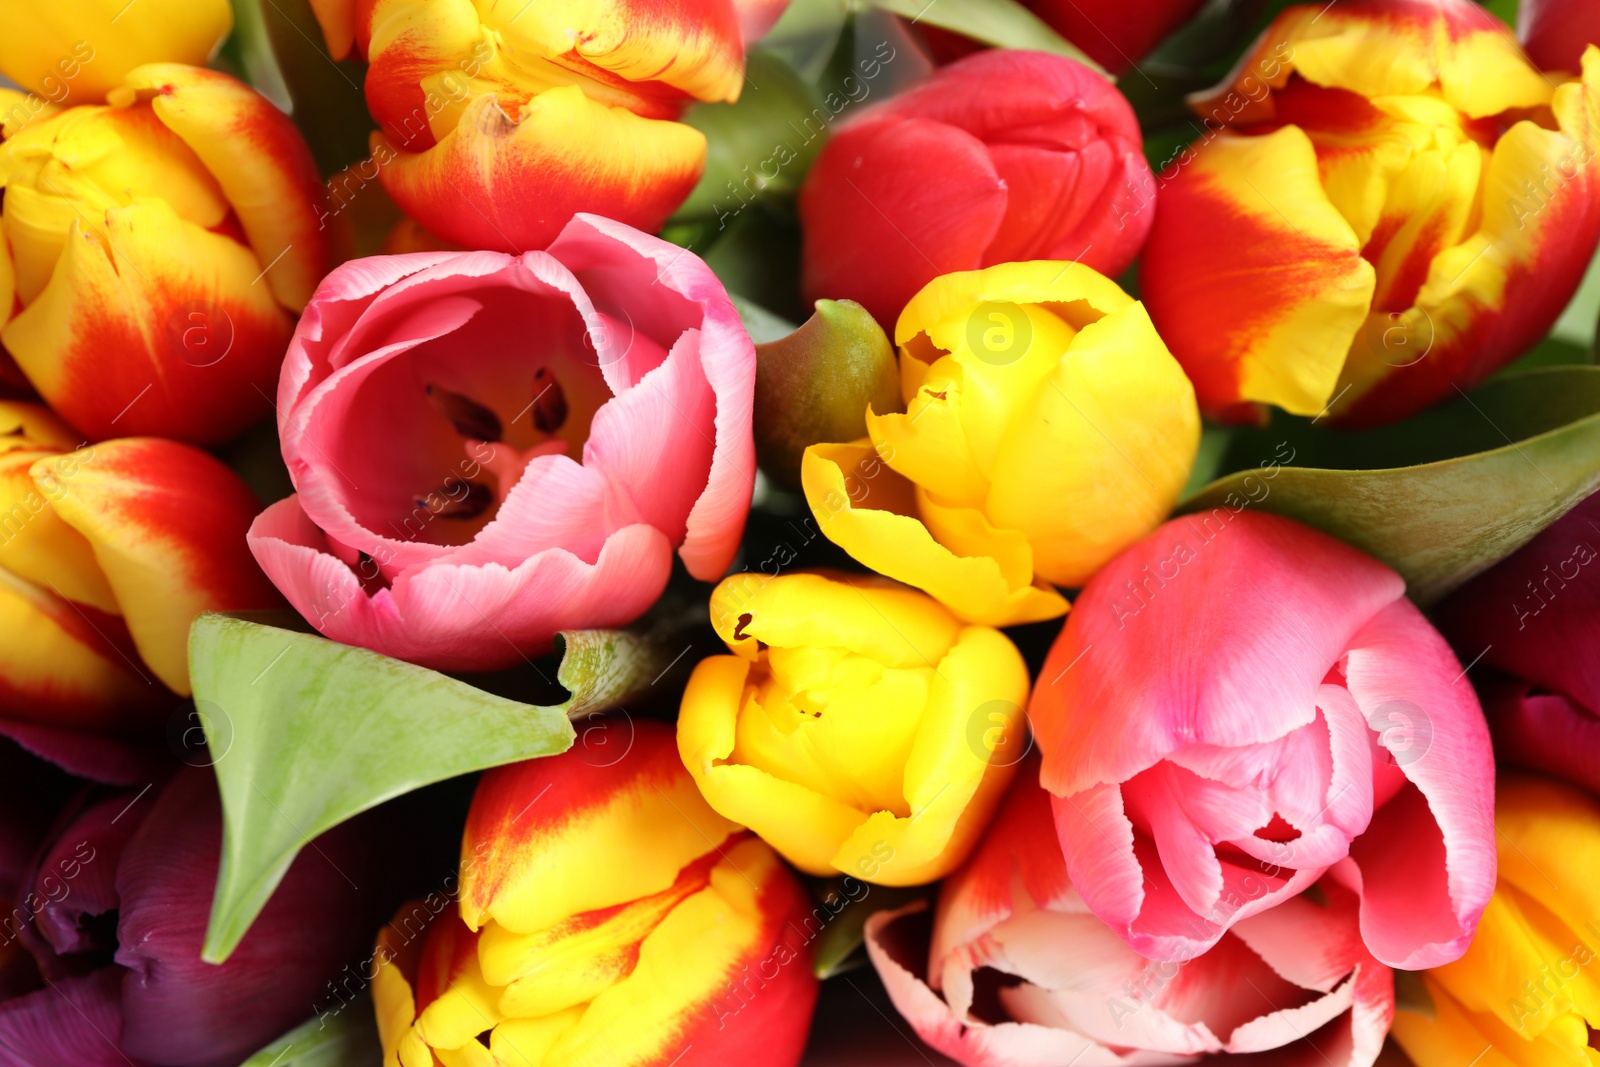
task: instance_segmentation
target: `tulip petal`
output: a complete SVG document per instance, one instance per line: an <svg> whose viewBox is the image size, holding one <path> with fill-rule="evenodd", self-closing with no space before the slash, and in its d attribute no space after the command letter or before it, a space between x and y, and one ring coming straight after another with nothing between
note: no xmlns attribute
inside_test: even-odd
<svg viewBox="0 0 1600 1067"><path fill-rule="evenodd" d="M124 1027L120 992L124 973L121 967L106 966L81 977L69 977L50 982L50 987L0 1002L0 1053L12 1067L126 1067L129 1061L115 1041Z"/></svg>
<svg viewBox="0 0 1600 1067"><path fill-rule="evenodd" d="M26 32L7 33L0 41L0 70L15 83L58 103L93 103L102 98L138 65L155 61L205 65L233 26L231 5L224 0L160 0L131 7L122 0L89 0L27 11Z"/></svg>
<svg viewBox="0 0 1600 1067"><path fill-rule="evenodd" d="M1538 770L1600 793L1600 769L1592 755L1600 749L1600 718L1583 706L1558 695L1533 695L1528 684L1504 680L1498 685L1485 685L1482 694L1497 759L1502 763Z"/></svg>
<svg viewBox="0 0 1600 1067"><path fill-rule="evenodd" d="M193 447L158 439L131 439L103 443L75 453L38 460L32 470L36 480L53 477L71 487L53 506L61 518L89 541L120 606L140 655L162 681L180 695L189 693L187 652L189 624L203 611L266 609L282 602L249 557L243 539L258 505L247 486L221 462Z"/></svg>
<svg viewBox="0 0 1600 1067"><path fill-rule="evenodd" d="M348 824L324 835L292 864L256 921L225 965L203 963L200 954L221 846L222 816L212 771L191 768L167 786L125 850L117 870L116 889L120 902L117 961L129 970L122 993L126 1014L121 1043L131 1058L181 1067L218 1067L239 1061L302 1019L324 993L328 976L344 961L356 957L371 927L375 868L363 859L360 824Z"/></svg>
<svg viewBox="0 0 1600 1067"><path fill-rule="evenodd" d="M37 932L58 955L115 949L109 930L91 928L90 919L115 914L120 906L114 879L126 845L154 805L154 799L131 790L114 794L78 814L34 862L31 890L44 903L34 911Z"/></svg>
<svg viewBox="0 0 1600 1067"><path fill-rule="evenodd" d="M290 328L288 316L265 288L251 284L261 267L239 243L179 218L163 200L149 200L106 210L103 235L75 219L66 247L44 292L3 328L4 344L48 402L91 440L123 434L158 433L206 443L225 441L267 411L264 395L277 369ZM108 362L103 354L115 351L122 357Z"/></svg>
<svg viewBox="0 0 1600 1067"><path fill-rule="evenodd" d="M672 886L685 866L719 847L736 828L708 807L679 760L671 729L656 722L631 720L632 743L620 758L574 750L557 757L528 761L489 771L479 785L463 840L484 842L480 855L463 856L461 912L467 927L478 928L490 919L514 933L534 933L568 917L663 892ZM573 868L601 872L580 881L565 876Z"/></svg>
<svg viewBox="0 0 1600 1067"><path fill-rule="evenodd" d="M1043 755L1042 781L1056 796L1068 796L1102 783L1123 782L1191 742L1233 747L1270 741L1314 720L1319 686L1364 622L1403 594L1402 579L1384 565L1338 541L1278 516L1218 507L1214 512L1171 521L1118 557L1090 579L1044 666L1030 706L1030 718ZM1215 634L1229 634L1230 656L1220 660L1215 653Z"/></svg>
<svg viewBox="0 0 1600 1067"><path fill-rule="evenodd" d="M1141 289L1157 327L1192 380L1204 411L1217 414L1243 401L1273 403L1295 414L1318 415L1332 397L1346 354L1369 310L1375 285L1374 269L1360 255L1360 241L1323 191L1313 144L1297 126L1255 137L1220 136L1201 147L1183 170L1164 175L1153 228L1142 258ZM1252 294L1245 304L1231 297L1242 290ZM1220 260L1214 253L1225 245L1230 253Z"/></svg>
<svg viewBox="0 0 1600 1067"><path fill-rule="evenodd" d="M867 438L850 444L822 444L809 447L802 462L802 480L808 503L824 535L875 571L928 592L958 616L977 625L1003 626L1054 618L1067 611L1067 601L1053 589L1037 585L1011 586L999 562L989 556L959 556L933 539L926 526L917 519L911 485L881 462Z"/></svg>
<svg viewBox="0 0 1600 1067"><path fill-rule="evenodd" d="M1401 708L1427 723L1428 747L1422 752L1410 737L1398 748L1387 732L1379 737L1413 786L1375 812L1372 825L1352 846L1351 858L1361 868L1363 937L1375 956L1388 965L1416 970L1457 959L1470 941L1479 916L1494 890L1496 873L1493 798L1494 770L1488 732L1476 699L1448 645L1408 600L1398 600L1374 616L1351 641L1345 670L1349 690L1371 722L1388 708Z"/></svg>
<svg viewBox="0 0 1600 1067"><path fill-rule="evenodd" d="M549 1055L549 1063L626 1062L656 1067L760 1062L778 1067L791 1067L799 1061L818 989L796 921L809 911L809 902L792 876L766 844L749 837L732 846L710 872L710 886L682 902L642 941L635 971L596 997L576 1025L557 1039Z"/></svg>
<svg viewBox="0 0 1600 1067"><path fill-rule="evenodd" d="M522 107L519 118L508 117L493 94L475 97L464 109L455 128L433 148L420 153L400 152L376 134L373 151L391 159L381 172L382 183L401 208L438 236L463 246L513 252L547 247L579 209L622 220L647 231L656 231L697 182L704 164L704 134L684 124L645 118L588 99L577 86L559 86L539 94Z"/></svg>
<svg viewBox="0 0 1600 1067"><path fill-rule="evenodd" d="M599 306L626 309L636 347L641 333L655 333L663 346L698 322L698 360L716 400L711 469L705 486L689 514L680 555L692 576L707 582L723 576L737 554L754 485L755 453L749 430L754 405L755 349L722 284L700 257L607 218L585 213L577 216L550 250L567 264ZM601 368L609 380L626 365L635 385L645 374L630 351L605 362ZM689 309L662 294L644 299L646 268L652 285L680 295L694 307L687 321L682 317ZM605 254L621 243L639 254L640 263L617 262L617 256Z"/></svg>
<svg viewBox="0 0 1600 1067"><path fill-rule="evenodd" d="M148 100L159 119L193 149L222 187L258 260L256 280L263 278L281 305L298 312L305 304L330 265L329 232L323 223L327 195L306 144L290 118L249 86L225 74L203 68L156 62L133 70L112 99L117 104L133 98Z"/></svg>
<svg viewBox="0 0 1600 1067"><path fill-rule="evenodd" d="M847 297L861 304L885 326L895 321L923 284L943 274L979 268L1004 219L1009 195L982 141L957 127L915 116L892 122L875 117L845 126L823 146L799 197L798 207L804 241L802 289L807 300ZM939 182L907 182L906 173L920 171L931 158L940 160ZM849 194L832 195L842 184L850 187ZM858 264L864 260L875 264L864 273Z"/></svg>
<svg viewBox="0 0 1600 1067"><path fill-rule="evenodd" d="M659 596L670 573L670 546L658 531L644 525L626 526L608 538L593 564L560 548L541 553L510 569L500 565L466 566L435 565L404 576L395 586L370 594L350 566L331 553L328 538L307 519L295 496L266 508L251 527L246 540L263 571L306 619L328 637L424 665L468 669L503 668L543 653L559 629L619 626L638 618ZM482 639L486 622L498 640Z"/></svg>
<svg viewBox="0 0 1600 1067"><path fill-rule="evenodd" d="M55 727L124 734L149 727L154 713L173 698L143 667L122 620L76 604L0 568L0 633L7 635L0 645L0 713L11 719Z"/></svg>

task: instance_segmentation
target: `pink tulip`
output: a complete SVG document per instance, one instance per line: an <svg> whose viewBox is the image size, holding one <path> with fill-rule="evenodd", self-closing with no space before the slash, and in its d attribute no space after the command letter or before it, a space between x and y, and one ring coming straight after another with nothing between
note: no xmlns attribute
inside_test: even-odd
<svg viewBox="0 0 1600 1067"><path fill-rule="evenodd" d="M1361 934L1373 955L1390 966L1418 969L1440 965L1463 953L1495 885L1494 776L1488 733L1472 687L1445 641L1404 596L1403 580L1389 568L1345 545L1285 518L1222 508L1171 521L1104 568L1086 585L1045 665L1029 708L1070 876L1089 909L1146 957L1185 960L1210 949L1233 924L1295 897L1327 874L1359 894Z"/></svg>
<svg viewBox="0 0 1600 1067"><path fill-rule="evenodd" d="M1435 617L1462 657L1488 667L1481 688L1496 752L1501 761L1538 769L1600 793L1600 495L1588 498L1518 551L1441 603Z"/></svg>
<svg viewBox="0 0 1600 1067"><path fill-rule="evenodd" d="M1321 903L1300 895L1234 925L1206 952L1186 962L1148 960L1132 950L1088 910L1070 878L1053 829L1050 796L1037 784L1037 763L1031 760L1015 782L1001 812L977 853L945 883L931 931L922 906L874 915L867 922L867 950L897 1008L926 1042L969 1067L1129 1067L1186 1062L1203 1054L1245 1054L1281 1050L1265 1061L1281 1067L1371 1067L1380 1051L1394 1010L1393 973L1370 955L1359 936L1356 895L1333 879L1319 884Z"/></svg>
<svg viewBox="0 0 1600 1067"><path fill-rule="evenodd" d="M248 536L261 567L300 612L327 636L429 666L450 669L498 669L544 652L559 629L624 625L649 608L667 584L675 546L693 577L720 578L737 552L753 484L754 349L720 283L695 255L607 218L579 214L548 249L515 256L495 252L423 253L355 260L332 272L312 299L289 347L277 400L282 451L298 494L267 508Z"/></svg>

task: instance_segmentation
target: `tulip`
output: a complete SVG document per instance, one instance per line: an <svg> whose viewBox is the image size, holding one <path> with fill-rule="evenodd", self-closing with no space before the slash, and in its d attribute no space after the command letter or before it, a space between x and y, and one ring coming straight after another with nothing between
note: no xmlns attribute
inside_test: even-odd
<svg viewBox="0 0 1600 1067"><path fill-rule="evenodd" d="M1022 5L1111 74L1122 74L1138 67L1137 62L1202 7L1204 0L1024 0ZM918 22L918 30L937 61L946 63L980 49L976 41Z"/></svg>
<svg viewBox="0 0 1600 1067"><path fill-rule="evenodd" d="M77 449L75 436L42 406L0 401L0 716L79 729L124 732L148 724L149 713L172 702L171 692L189 694L187 640L190 623L203 611L263 609L278 606L278 598L250 557L242 539L258 507L246 485L218 460L191 446L154 438L115 440Z"/></svg>
<svg viewBox="0 0 1600 1067"><path fill-rule="evenodd" d="M36 858L27 893L9 918L23 921L24 937L49 985L0 1003L0 1058L14 1067L77 1067L133 1063L154 1067L231 1067L309 1015L328 977L347 959L356 958L373 918L375 871L356 826L350 823L323 836L296 859L235 953L221 966L201 962L200 955L221 848L222 812L211 770L186 769L154 797L132 789L94 799L64 814L59 833Z"/></svg>
<svg viewBox="0 0 1600 1067"><path fill-rule="evenodd" d="M679 754L714 810L753 830L799 868L814 875L844 874L881 885L913 885L939 879L964 860L988 822L1020 758L1029 675L1019 653L1004 635L987 627L967 626L927 596L875 577L742 574L729 577L716 588L710 604L712 623L733 655L707 657L696 666L684 695L678 725Z"/></svg>
<svg viewBox="0 0 1600 1067"><path fill-rule="evenodd" d="M1361 933L1371 954L1390 966L1417 969L1443 964L1463 953L1494 885L1493 768L1488 734L1470 684L1447 644L1407 599L1398 574L1352 548L1285 518L1245 511L1243 501L1168 523L1100 571L1085 587L1049 656L1029 708L1070 876L1089 909L1142 954L1160 960L1186 960L1210 948L1234 924L1297 895L1327 875L1359 894Z"/></svg>
<svg viewBox="0 0 1600 1067"><path fill-rule="evenodd" d="M1112 277L1122 272L1140 251L1153 215L1140 209L1153 199L1153 178L1143 155L1138 121L1125 98L1105 79L1070 59L1043 53L996 51L974 55L937 71L924 84L849 119L824 147L803 185L798 204L804 241L802 282L807 298L849 298L862 304L887 328L917 292L938 275L1026 259L1072 259Z"/></svg>
<svg viewBox="0 0 1600 1067"><path fill-rule="evenodd" d="M709 581L725 573L739 545L755 476L751 427L755 352L722 286L701 259L609 219L579 215L548 249L516 257L497 252L423 253L358 260L337 268L319 288L291 343L277 397L283 455L298 494L267 508L250 530L249 544L267 575L325 636L430 666L464 670L506 667L543 652L559 629L624 625L644 612L666 587L675 546L692 576Z"/></svg>
<svg viewBox="0 0 1600 1067"><path fill-rule="evenodd" d="M0 25L0 72L16 84L52 103L99 103L136 68L148 63L167 62L204 66L234 25L229 0L65 0L45 5L13 4Z"/></svg>
<svg viewBox="0 0 1600 1067"><path fill-rule="evenodd" d="M868 439L810 447L801 466L805 494L822 533L872 570L927 591L968 623L1001 626L1059 617L1069 606L1053 585L1078 587L1115 554L1150 531L1169 513L1188 477L1199 443L1199 419L1192 388L1140 306L1109 280L1080 264L1032 261L939 277L915 296L896 326L905 414L867 412Z"/></svg>
<svg viewBox="0 0 1600 1067"><path fill-rule="evenodd" d="M1528 64L1504 25L1469 0L1358 0L1290 7L1273 22L1225 84L1193 101L1208 131L1175 158L1160 180L1155 223L1142 260L1141 289L1155 323L1194 382L1204 410L1226 420L1261 418L1266 404L1354 427L1399 419L1483 379L1542 339L1575 291L1600 238L1600 52L1587 62L1581 79L1557 84Z"/></svg>
<svg viewBox="0 0 1600 1067"><path fill-rule="evenodd" d="M979 849L942 887L930 934L924 903L876 913L866 921L866 948L897 1009L928 1044L965 1065L1023 1067L1072 1064L1087 1067L1188 1062L1203 1054L1281 1053L1263 1063L1371 1067L1382 1047L1395 1004L1392 972L1369 955L1359 934L1356 895L1333 879L1233 926L1209 951L1184 963L1147 960L1126 946L1105 924L1084 909L1055 838L1049 794L1037 784L1037 759L1028 759Z"/></svg>
<svg viewBox="0 0 1600 1067"><path fill-rule="evenodd" d="M463 837L459 898L406 907L378 936L374 997L387 1065L429 1067L437 1063L513 1067L546 1067L606 1063L654 1067L748 1063L794 1067L804 1046L817 989L803 937L810 904L795 878L764 843L743 833L707 807L676 757L670 727L628 720L629 744L622 756L579 749L490 771L480 780Z"/></svg>
<svg viewBox="0 0 1600 1067"><path fill-rule="evenodd" d="M399 205L434 235L465 247L515 252L546 247L577 212L592 212L654 232L688 195L703 171L707 143L701 132L676 120L691 101L734 101L744 81L745 31L766 31L784 3L696 0L664 9L584 8L523 0L359 0L322 0L313 6L335 57L355 48L369 63L365 89L368 106L381 129L371 141L382 182Z"/></svg>
<svg viewBox="0 0 1600 1067"><path fill-rule="evenodd" d="M1543 70L1574 72L1581 70L1582 55L1589 44L1600 44L1600 8L1586 0L1520 0L1517 22L1518 36L1531 60Z"/></svg>
<svg viewBox="0 0 1600 1067"><path fill-rule="evenodd" d="M1600 1024L1600 985L1593 968L1600 937L1600 895L1594 873L1600 861L1600 804L1591 796L1550 780L1509 774L1500 780L1495 819L1500 852L1499 882L1473 942L1461 959L1422 975L1432 1010L1401 1010L1396 1016L1392 1034L1417 1067L1455 1067L1473 1061L1481 1067L1589 1067L1596 1059L1590 1036Z"/></svg>
<svg viewBox="0 0 1600 1067"><path fill-rule="evenodd" d="M327 268L327 238L318 221L324 193L306 146L290 120L254 90L221 73L173 64L151 64L134 69L110 92L110 105L75 107L30 123L0 144L0 185L4 185L4 248L0 258L0 305L6 317L0 339L40 395L79 432L90 439L147 434L211 445L226 440L267 410L267 399L297 312Z"/></svg>
<svg viewBox="0 0 1600 1067"><path fill-rule="evenodd" d="M1463 659L1498 670L1480 686L1498 759L1542 771L1600 792L1600 493L1587 498L1518 551L1465 586L1436 608L1436 619Z"/></svg>

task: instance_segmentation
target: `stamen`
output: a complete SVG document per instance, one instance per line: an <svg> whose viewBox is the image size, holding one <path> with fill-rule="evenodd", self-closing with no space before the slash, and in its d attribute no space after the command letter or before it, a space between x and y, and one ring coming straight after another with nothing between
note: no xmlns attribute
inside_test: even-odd
<svg viewBox="0 0 1600 1067"><path fill-rule="evenodd" d="M436 411L448 419L463 437L490 442L502 441L502 425L499 417L494 411L461 394L450 392L430 383L425 386L425 392Z"/></svg>
<svg viewBox="0 0 1600 1067"><path fill-rule="evenodd" d="M532 405L532 422L538 431L545 434L554 434L560 430L568 418L569 410L565 396L560 384L546 367L541 367L535 372L534 381L538 390Z"/></svg>

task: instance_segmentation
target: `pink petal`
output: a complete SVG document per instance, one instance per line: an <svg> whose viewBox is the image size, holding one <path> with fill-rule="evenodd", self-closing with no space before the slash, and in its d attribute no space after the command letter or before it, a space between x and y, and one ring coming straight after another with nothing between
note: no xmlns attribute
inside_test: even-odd
<svg viewBox="0 0 1600 1067"><path fill-rule="evenodd" d="M1401 578L1381 563L1325 535L1280 517L1218 508L1216 513L1173 520L1108 564L1087 584L1046 662L1028 712L1044 758L1041 780L1058 797L1080 792L1100 783L1124 781L1189 743L1236 747L1274 740L1314 720L1318 688L1361 624L1404 592Z"/></svg>
<svg viewBox="0 0 1600 1067"><path fill-rule="evenodd" d="M686 330L699 328L698 358L716 403L710 472L688 516L686 536L678 551L691 575L703 581L715 581L726 572L738 551L754 485L755 459L752 429L755 371L755 349L721 283L701 259L684 249L596 215L578 214L549 249L579 278L598 308L626 306L634 331L657 337L664 349L672 347ZM648 275L616 254L618 245L635 252ZM651 368L626 365L632 383L639 382ZM609 381L627 362L602 363Z"/></svg>
<svg viewBox="0 0 1600 1067"><path fill-rule="evenodd" d="M1463 954L1497 881L1493 804L1494 767L1487 727L1470 683L1445 642L1409 601L1399 600L1375 616L1351 641L1346 671L1348 689L1371 722L1399 715L1416 721L1407 735L1379 736L1412 786L1375 812L1371 828L1351 848L1363 883L1362 929L1374 956L1392 966L1415 970L1448 963Z"/></svg>
<svg viewBox="0 0 1600 1067"><path fill-rule="evenodd" d="M1075 795L1053 797L1052 806L1060 847L1066 861L1069 878L1092 912L1119 931L1131 928L1145 901L1144 874L1134 852L1134 829L1125 812L1120 787L1113 785L1100 785Z"/></svg>
<svg viewBox="0 0 1600 1067"><path fill-rule="evenodd" d="M610 536L592 565L562 548L536 554L512 569L497 564L459 566L441 563L402 575L392 587L369 595L351 569L332 554L326 537L307 519L294 496L265 509L252 526L248 540L258 562L295 608L327 637L447 671L505 668L546 652L559 629L624 625L646 611L664 589L671 567L671 545L659 531L644 525L626 526Z"/></svg>
<svg viewBox="0 0 1600 1067"><path fill-rule="evenodd" d="M81 977L56 979L43 989L0 1002L0 1059L9 1067L127 1067L129 1061L117 1044L123 1028L120 998L123 969L111 965Z"/></svg>

